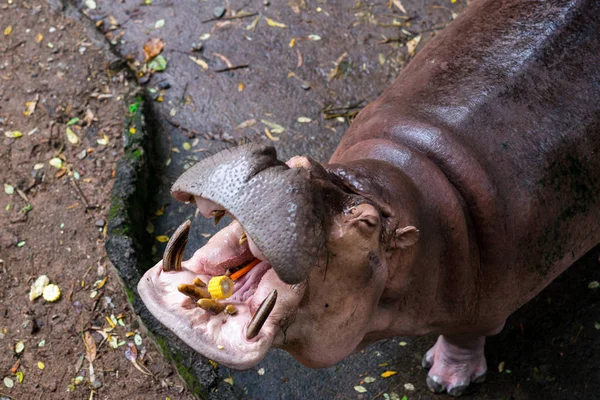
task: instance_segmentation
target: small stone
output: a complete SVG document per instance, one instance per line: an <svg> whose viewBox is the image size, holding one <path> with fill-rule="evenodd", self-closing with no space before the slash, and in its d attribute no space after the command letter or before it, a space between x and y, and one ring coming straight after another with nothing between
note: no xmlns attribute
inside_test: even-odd
<svg viewBox="0 0 600 400"><path fill-rule="evenodd" d="M105 223L106 222L102 219L100 219L95 221L95 226L99 227L101 227L99 228L104 227Z"/></svg>
<svg viewBox="0 0 600 400"><path fill-rule="evenodd" d="M219 6L213 9L213 16L216 18L221 18L225 15L226 11L227 10L223 7Z"/></svg>
<svg viewBox="0 0 600 400"><path fill-rule="evenodd" d="M165 80L163 80L157 84L157 89L160 90L166 90L170 88L171 86L169 82Z"/></svg>

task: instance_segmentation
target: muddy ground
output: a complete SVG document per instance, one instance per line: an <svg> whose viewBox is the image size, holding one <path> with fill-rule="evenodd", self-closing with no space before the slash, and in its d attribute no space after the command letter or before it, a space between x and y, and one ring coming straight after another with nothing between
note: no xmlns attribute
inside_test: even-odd
<svg viewBox="0 0 600 400"><path fill-rule="evenodd" d="M0 182L0 329L0 397L19 399L191 399L173 367L157 352L141 329L104 251L105 233L109 196L114 178L116 162L122 154L121 134L126 110L125 100L132 89L125 78L128 72L118 67L102 42L93 42L81 23L64 15L53 12L45 1L2 1L0 5ZM30 285L39 275L47 275L61 290L61 298L54 302L29 299ZM70 121L71 141L65 134Z"/></svg>
<svg viewBox="0 0 600 400"><path fill-rule="evenodd" d="M103 250L111 184L118 173L115 162L122 154L121 134L131 100L126 70L134 71L139 84L146 89L147 129L155 148L152 180L147 184L153 194L138 224L153 238L141 251L155 261L162 256L164 240L185 217L194 220L188 256L216 229L194 216L193 209L173 202L167 194L171 183L185 169L215 149L246 139L274 143L283 158L304 153L325 161L357 111L386 88L419 49L467 5L461 0L363 1L212 1L80 1L75 3L90 20L77 22L51 12L46 3L0 0L0 29L13 28L0 38L0 103L1 159L5 164L0 179L15 189L13 194L0 193L0 227L1 291L5 350L0 353L0 364L15 386L0 391L15 398L60 397L89 398L91 390L103 398L189 398L189 393L179 393L181 382L152 346L136 324ZM600 397L600 290L588 287L600 278L597 248L509 320L504 331L487 345L489 372L486 384L472 388L465 398L490 399L592 399ZM304 398L435 399L425 388L425 373L418 362L435 338L398 338L374 345L329 369L309 371L284 352L274 350L256 367L243 373L215 366L166 338L169 345L182 351L184 361L195 366L198 379L213 398L294 399ZM28 300L30 283L44 273L63 290L63 298L55 303ZM163 40L164 71L148 73L143 46L151 38ZM125 334L138 331L142 339L138 362L155 376L140 373L124 355L134 338ZM84 332L90 332L98 349L94 365L97 384L90 383L88 361L78 361L86 353ZM126 315L110 335L118 337L115 351L99 332L111 326L104 317ZM93 25L128 65L95 46ZM153 330L161 332L151 321L131 292L127 292ZM72 144L66 134L67 122L80 118L69 127L81 142ZM61 169L47 164L51 159L62 156ZM133 275L123 274L127 284L134 289ZM26 349L15 355L17 342L23 341ZM23 132L20 138L8 138L5 132ZM387 379L380 376L387 370L398 373ZM23 114L32 103L36 103L32 115ZM93 284L109 276L100 290ZM136 136L127 124L125 137ZM17 359L22 359L14 373L10 371ZM359 393L354 386L365 387L366 393Z"/></svg>

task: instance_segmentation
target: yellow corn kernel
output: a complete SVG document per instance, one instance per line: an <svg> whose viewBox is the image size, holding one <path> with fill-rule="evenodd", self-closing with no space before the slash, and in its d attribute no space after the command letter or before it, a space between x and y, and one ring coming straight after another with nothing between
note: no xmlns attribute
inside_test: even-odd
<svg viewBox="0 0 600 400"><path fill-rule="evenodd" d="M234 284L233 280L226 276L217 276L210 279L208 286L208 290L212 298L217 299L225 299L229 297L233 294L233 290Z"/></svg>

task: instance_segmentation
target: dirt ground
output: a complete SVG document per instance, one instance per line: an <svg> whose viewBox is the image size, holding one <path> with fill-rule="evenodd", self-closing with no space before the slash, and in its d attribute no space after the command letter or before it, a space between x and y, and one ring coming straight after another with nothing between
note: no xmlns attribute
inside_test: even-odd
<svg viewBox="0 0 600 400"><path fill-rule="evenodd" d="M2 399L170 399L191 399L175 371L152 346L140 328L105 254L105 224L116 161L122 153L121 133L126 107L124 100L130 89L122 71L112 71L105 52L89 41L80 24L52 11L45 1L1 0L0 5L0 181L3 187L0 193L0 364L0 395ZM42 274L61 289L61 298L55 302L29 299L31 283Z"/></svg>

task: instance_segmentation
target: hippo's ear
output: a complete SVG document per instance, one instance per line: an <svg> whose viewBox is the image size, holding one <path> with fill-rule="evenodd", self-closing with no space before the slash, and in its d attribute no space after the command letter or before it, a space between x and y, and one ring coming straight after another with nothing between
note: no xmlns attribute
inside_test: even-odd
<svg viewBox="0 0 600 400"><path fill-rule="evenodd" d="M395 229L394 236L391 245L392 248L397 248L404 249L412 246L418 241L419 235L419 231L413 226L407 226L407 227Z"/></svg>

